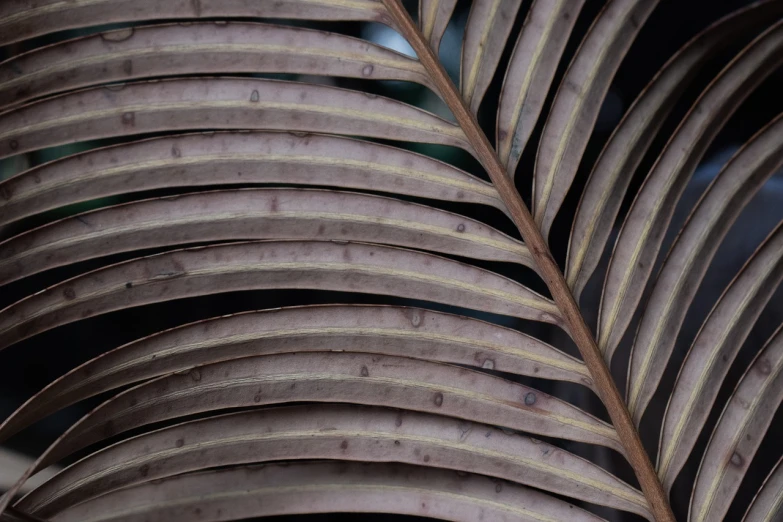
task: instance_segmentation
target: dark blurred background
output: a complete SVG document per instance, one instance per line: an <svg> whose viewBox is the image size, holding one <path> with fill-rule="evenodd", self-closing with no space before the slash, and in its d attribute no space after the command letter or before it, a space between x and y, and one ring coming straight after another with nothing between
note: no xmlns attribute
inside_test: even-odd
<svg viewBox="0 0 783 522"><path fill-rule="evenodd" d="M291 305L341 302L410 304L477 316L537 335L574 355L579 355L562 332L538 324L420 302L356 294L296 290L230 293L146 306L99 316L41 334L7 349L0 358L0 418L5 418L27 398L73 367L102 352L148 334L196 320L234 312ZM551 234L551 247L558 262L564 263L571 223L582 188L594 162L617 123L639 93L670 56L699 31L722 16L751 2L744 0L663 0L643 27L612 83L574 185ZM658 426L665 407L665 394L670 390L680 362L703 319L729 281L761 241L783 217L783 176L780 172L767 183L734 226L707 275L678 340L673 364L668 368L661 391L640 430L650 451L657 448ZM738 147L783 110L783 71L778 70L750 96L719 134L694 176L678 209L663 253L703 190ZM738 41L709 62L678 103L634 177L631 197L682 117L706 85L750 39ZM699 455L724 404L750 360L783 318L783 293L778 291L741 351L717 400L721 407L715 410L695 452ZM9 441L7 447L22 454L35 455L103 398L98 398L59 412ZM436 96L424 87L403 83L308 77L299 79L370 91L411 103L449 118L448 111ZM783 430L783 417L779 411L726 520L739 520L750 499L779 456ZM0 308L71 275L143 254L136 251L58 269L9 285L0 294ZM326 29L364 38L412 55L406 41L392 30L376 24L344 23L310 23L283 21L292 24ZM460 0L441 46L441 58L453 80L458 78L462 33L472 3ZM122 141L104 140L50 149L0 162L0 176L6 178L21 170L72 153ZM0 239L74 213L131 200L189 190L150 192L96 201L29 219L0 231ZM525 381L606 417L599 402L583 388L531 379ZM566 67L603 2L588 0L580 15L554 82L558 85ZM629 482L635 482L626 464L610 451L557 441L560 445L607 466ZM416 151L442 159L485 178L477 162L463 152L437 146L401 144ZM436 205L483 221L519 238L512 224L499 212L489 209L440 202ZM516 182L524 198L528 201L537 143L544 122L542 117L521 161ZM690 489L699 461L693 458L676 484L672 501L679 519L685 520ZM111 28L116 26L69 31L0 49L1 59L26 49ZM493 141L496 102L502 83L502 74L497 74L480 110L480 123ZM338 514L306 517L279 517L290 521L425 520L413 517ZM546 293L541 281L519 267L469 261L494 270ZM594 321L603 276L600 268L582 302L586 315ZM517 35L532 0L523 3L513 34ZM507 47L499 69L504 72L515 38ZM614 370L622 383L625 373L620 364ZM405 1L411 13L416 13L416 2ZM622 212L627 211L632 199L628 197ZM551 91L543 116L553 100Z"/></svg>

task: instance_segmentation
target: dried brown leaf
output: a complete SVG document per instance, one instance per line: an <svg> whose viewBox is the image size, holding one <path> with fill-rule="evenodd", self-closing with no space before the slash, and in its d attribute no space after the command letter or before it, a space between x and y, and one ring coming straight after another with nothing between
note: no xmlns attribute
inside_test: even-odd
<svg viewBox="0 0 783 522"><path fill-rule="evenodd" d="M566 271L568 282L577 300L599 263L634 172L652 143L660 128L681 93L691 82L701 67L712 55L734 42L736 37L768 25L769 21L783 14L783 4L775 0L766 0L752 4L720 19L695 36L668 61L633 104L615 129L595 165L582 195L571 232Z"/></svg>
<svg viewBox="0 0 783 522"><path fill-rule="evenodd" d="M163 19L194 19L219 17L371 21L390 24L390 20L379 0L336 0L325 3L321 0L138 0L131 2L123 0L42 0L32 4L25 0L4 0L0 6L0 46L6 44L54 32L97 25Z"/></svg>
<svg viewBox="0 0 783 522"><path fill-rule="evenodd" d="M419 21L422 34L428 41L436 54L438 54L439 49L442 38L446 30L457 2L457 0L420 0L419 5Z"/></svg>
<svg viewBox="0 0 783 522"><path fill-rule="evenodd" d="M499 159L507 168L509 176L514 177L519 160L541 112L556 70L584 0L534 0L516 43L505 75L497 113L497 148Z"/></svg>
<svg viewBox="0 0 783 522"><path fill-rule="evenodd" d="M472 150L460 128L430 113L400 102L357 91L312 84L260 79L182 79L143 82L89 89L34 102L0 114L0 158L48 147L94 139L163 131L203 129L250 129L316 132L442 144Z"/></svg>
<svg viewBox="0 0 783 522"><path fill-rule="evenodd" d="M194 74L241 73L283 73L351 77L365 79L400 80L431 86L428 76L419 61L366 41L337 34L294 27L252 23L229 22L220 24L208 23L159 25L120 30L75 39L36 49L13 57L0 64L0 106L16 105L40 96L104 83L154 77Z"/></svg>
<svg viewBox="0 0 783 522"><path fill-rule="evenodd" d="M777 522L783 514L783 459L780 459L757 493L743 518L743 522Z"/></svg>
<svg viewBox="0 0 783 522"><path fill-rule="evenodd" d="M722 241L737 218L754 195L783 164L783 116L777 118L760 132L729 160L707 189L683 228L665 260L646 305L632 350L628 378L628 407L638 424L656 390L674 348L678 333L702 280Z"/></svg>
<svg viewBox="0 0 783 522"><path fill-rule="evenodd" d="M26 298L0 311L0 348L57 326L121 309L180 298L251 289L301 288L378 294L420 299L534 320L560 324L560 315L554 303L518 283L484 270L429 254L377 245L310 241L264 242L231 244L181 250L124 262L81 275Z"/></svg>
<svg viewBox="0 0 783 522"><path fill-rule="evenodd" d="M658 467L665 488L670 489L677 475L684 465L710 412L726 374L759 315L783 278L783 222L770 235L754 254L724 293L707 318L692 345L681 368L666 410L661 433Z"/></svg>
<svg viewBox="0 0 783 522"><path fill-rule="evenodd" d="M316 352L269 355L237 359L205 365L167 375L122 392L94 409L76 423L43 454L31 471L41 469L94 443L127 431L161 421L225 409L303 402L346 403L388 407L441 415L530 433L606 446L623 453L622 447L612 427L570 404L538 390L480 372L449 365L408 358L359 353Z"/></svg>
<svg viewBox="0 0 783 522"><path fill-rule="evenodd" d="M613 352L623 336L636 309L652 270L677 202L694 170L719 130L741 103L765 77L772 73L783 60L783 22L779 22L757 38L738 55L705 90L669 141L665 149L649 173L626 218L614 248L604 288L600 310L598 341L600 347L607 355Z"/></svg>
<svg viewBox="0 0 783 522"><path fill-rule="evenodd" d="M289 462L278 464L240 467L181 475L116 491L70 508L58 515L58 522L97 522L110 514L112 522L190 522L197 517L200 522L214 522L266 516L312 513L356 512L363 513L380 512L423 516L458 522L474 522L482 518L500 522L532 522L562 520L577 522L599 522L603 519L565 502L513 483L471 474L400 464L337 463L325 462Z"/></svg>
<svg viewBox="0 0 783 522"><path fill-rule="evenodd" d="M644 22L657 4L657 0L635 0L608 3L595 20L571 62L558 90L547 119L539 145L535 169L532 211L545 239L574 178L603 101L616 71Z"/></svg>
<svg viewBox="0 0 783 522"><path fill-rule="evenodd" d="M484 474L635 513L650 519L646 501L641 493L592 463L549 444L487 426L434 415L386 409L318 405L314 406L283 407L226 415L188 422L132 438L89 456L66 469L24 497L15 507L38 516L48 517L70 506L116 489L181 473L213 467L279 460L326 459L409 463ZM442 395L432 395L433 405L441 401Z"/></svg>
<svg viewBox="0 0 783 522"><path fill-rule="evenodd" d="M473 113L477 114L480 105L494 75L514 23L515 18L521 4L521 0L488 0L473 3L467 22L463 42L461 64L461 91L464 99Z"/></svg>
<svg viewBox="0 0 783 522"><path fill-rule="evenodd" d="M584 364L537 339L509 329L467 317L451 315L423 309L386 306L358 306L333 305L297 307L238 314L206 320L165 331L127 344L94 358L55 380L20 407L0 425L0 442L52 413L84 399L131 384L173 372L187 370L195 366L250 356L321 351L361 352L395 356L405 356L434 361L465 365L515 374L573 382L592 387L592 381Z"/></svg>
<svg viewBox="0 0 783 522"><path fill-rule="evenodd" d="M387 146L340 137L269 132L219 132L203 134L190 134L145 140L86 152L42 165L0 182L0 225L48 210L80 202L113 195L163 188L225 184L245 184L284 183L302 185L312 184L388 192L405 195L488 205L506 211L491 185L447 164L418 154Z"/></svg>
<svg viewBox="0 0 783 522"><path fill-rule="evenodd" d="M300 239L365 241L420 249L472 258L534 265L525 244L479 222L434 208L383 197L347 192L298 189L244 189L196 193L139 201L85 213L34 229L0 243L0 285L49 269L115 253L196 242L236 239Z"/></svg>
<svg viewBox="0 0 783 522"><path fill-rule="evenodd" d="M783 327L779 329L758 354L745 373L725 407L705 451L694 486L689 511L689 520L723 520L740 485L783 398Z"/></svg>

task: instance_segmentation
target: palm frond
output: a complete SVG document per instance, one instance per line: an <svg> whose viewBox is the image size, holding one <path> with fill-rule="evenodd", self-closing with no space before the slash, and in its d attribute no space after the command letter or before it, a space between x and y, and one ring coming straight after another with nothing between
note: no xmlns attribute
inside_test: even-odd
<svg viewBox="0 0 783 522"><path fill-rule="evenodd" d="M694 205L681 201L687 185L730 118L783 63L783 1L760 0L722 17L688 40L651 78L603 145L594 132L602 105L659 6L655 0L565 1L480 0L467 6L454 0L421 0L410 14L399 0L76 0L7 1L0 5L0 43L9 58L0 63L0 158L14 170L0 184L0 285L7 289L0 310L0 347L3 356L125 313L161 317L94 348L66 340L51 348L76 362L0 423L0 442L11 443L57 413L99 402L49 441L0 499L0 520L117 522L209 520L336 512L380 512L455 520L600 520L615 510L658 521L722 519L740 508L749 520L771 520L780 513L783 474L777 466L749 505L740 492L782 401L780 327L746 367L739 353L783 278L783 222L749 258L706 316L681 366L677 352L709 269L722 260L719 250L732 227L783 164L783 116L772 113L726 164ZM672 505L668 497L689 462L701 462L686 506ZM182 315L197 298L227 299L257 291L255 300ZM365 38L377 25L415 50L411 57ZM66 468L16 497L39 470L65 463ZM640 436L643 420L661 432L655 467L651 442ZM463 22L462 49L441 49L443 39ZM579 307L586 290L594 281L601 294L597 308ZM459 69L447 72L440 57L459 54ZM743 377L725 404L720 391L736 383L731 370ZM668 405L662 419L652 419L656 397ZM681 226L673 217L682 205L691 213ZM627 374L625 398L614 381ZM558 241L568 248L562 269L559 257ZM680 367L673 387L665 378Z"/></svg>

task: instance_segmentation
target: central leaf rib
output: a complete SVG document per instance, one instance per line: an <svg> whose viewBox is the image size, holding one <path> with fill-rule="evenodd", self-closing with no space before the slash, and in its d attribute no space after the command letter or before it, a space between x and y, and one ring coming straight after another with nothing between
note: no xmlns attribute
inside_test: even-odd
<svg viewBox="0 0 783 522"><path fill-rule="evenodd" d="M620 393L615 384L593 336L566 282L563 274L550 253L549 247L486 136L431 48L399 0L383 0L399 30L414 49L434 84L465 134L486 171L528 247L539 273L547 285L561 313L564 324L578 348L586 365L594 379L597 391L608 412L656 520L662 522L675 521L669 502Z"/></svg>

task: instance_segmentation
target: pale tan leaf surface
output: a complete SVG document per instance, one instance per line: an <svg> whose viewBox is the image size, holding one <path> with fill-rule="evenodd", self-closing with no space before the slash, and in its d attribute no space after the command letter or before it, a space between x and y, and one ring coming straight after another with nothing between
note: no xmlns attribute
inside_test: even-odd
<svg viewBox="0 0 783 522"><path fill-rule="evenodd" d="M574 178L603 101L616 71L644 22L657 4L657 0L627 0L608 3L594 22L572 61L559 87L551 109L539 144L534 176L533 213L545 239Z"/></svg>
<svg viewBox="0 0 783 522"><path fill-rule="evenodd" d="M305 131L433 143L471 149L460 128L430 113L400 102L356 91L320 85L260 79L208 79L179 79L143 82L89 89L39 101L0 114L0 158L42 148L88 140L170 130L219 129L255 129Z"/></svg>
<svg viewBox="0 0 783 522"><path fill-rule="evenodd" d="M584 0L534 0L516 43L506 72L498 106L496 135L498 156L507 169L509 176L514 177L521 155L540 114L559 62Z"/></svg>
<svg viewBox="0 0 783 522"><path fill-rule="evenodd" d="M783 222L770 235L754 254L724 293L707 318L692 345L681 368L666 410L661 433L658 466L658 470L665 488L670 488L686 461L712 408L721 385L733 361L759 315L783 278Z"/></svg>
<svg viewBox="0 0 783 522"><path fill-rule="evenodd" d="M704 62L717 52L734 41L735 36L757 30L783 14L783 3L775 0L754 3L728 15L712 24L692 39L669 60L628 110L608 141L595 165L586 185L577 210L570 238L566 268L567 280L577 300L598 265L634 172L648 150L660 127L683 90L688 86Z"/></svg>
<svg viewBox="0 0 783 522"><path fill-rule="evenodd" d="M321 185L363 189L450 201L482 204L506 211L491 185L447 164L418 154L387 146L344 138L319 135L299 135L271 132L219 132L150 139L91 151L45 164L0 182L0 224L4 224L48 210L102 197L155 189L219 184L278 183Z"/></svg>
<svg viewBox="0 0 783 522"><path fill-rule="evenodd" d="M239 314L202 321L169 330L132 342L94 358L57 379L26 402L0 425L0 442L48 415L81 400L130 384L199 365L250 356L319 351L359 352L411 357L433 361L464 365L547 379L570 381L592 388L593 383L584 364L537 339L513 330L470 318L421 309L387 306L359 306L332 305L298 307Z"/></svg>
<svg viewBox="0 0 783 522"><path fill-rule="evenodd" d="M430 207L384 197L347 192L299 189L244 189L197 193L145 200L84 213L37 228L0 243L0 285L49 269L115 253L196 242L236 239L333 239L381 243L487 260L534 265L525 244L477 221Z"/></svg>
<svg viewBox="0 0 783 522"><path fill-rule="evenodd" d="M667 228L678 200L698 163L719 130L741 103L765 77L772 73L783 60L783 23L779 22L756 39L737 56L705 90L682 122L648 175L626 218L614 248L603 292L599 321L599 346L605 354L613 352L625 332L638 304L652 270Z"/></svg>
<svg viewBox="0 0 783 522"><path fill-rule="evenodd" d="M300 28L253 23L230 22L221 24L209 23L160 25L118 30L72 40L41 48L13 57L0 64L0 106L16 105L40 96L103 83L153 77L193 74L226 73L284 73L351 77L358 78L408 81L430 86L429 76L418 61L366 41L337 34Z"/></svg>
<svg viewBox="0 0 783 522"><path fill-rule="evenodd" d="M0 347L4 347L46 330L81 319L131 307L180 298L251 289L301 288L378 294L420 299L555 324L561 323L559 311L552 301L509 279L475 267L429 254L385 246L343 242L272 241L266 242L231 244L181 250L124 262L81 275L26 298L0 311Z"/></svg>
<svg viewBox="0 0 783 522"><path fill-rule="evenodd" d="M783 517L783 458L777 464L765 481L753 500L744 517L742 522L779 522Z"/></svg>
<svg viewBox="0 0 783 522"><path fill-rule="evenodd" d="M689 512L689 521L723 520L775 414L783 398L783 331L780 327L758 354L745 373L724 409L703 456L694 487Z"/></svg>
<svg viewBox="0 0 783 522"><path fill-rule="evenodd" d="M424 516L457 522L474 522L481 519L499 522L554 522L565 520L576 522L600 522L600 518L565 502L513 483L472 474L393 463L384 464L315 462L289 462L277 465L247 466L186 474L113 492L67 509L52 520L58 522L190 522L197 517L200 522L215 522L257 517L306 513L377 512Z"/></svg>
<svg viewBox="0 0 783 522"><path fill-rule="evenodd" d="M184 423L129 439L86 457L24 497L15 507L35 515L48 517L74 504L119 488L181 473L212 467L278 460L327 459L409 463L484 474L595 503L630 511L650 519L646 501L641 493L594 464L549 444L487 426L430 414L362 407L317 405L300 407L282 407L215 417ZM433 406L442 400L442 395L432 395Z"/></svg>
<svg viewBox="0 0 783 522"><path fill-rule="evenodd" d="M373 21L387 24L391 23L381 2L377 0L145 0L128 1L124 0L42 0L32 4L26 0L4 0L0 5L0 45L59 31L105 24L163 19L195 19L221 17L272 18L285 19Z"/></svg>
<svg viewBox="0 0 783 522"><path fill-rule="evenodd" d="M548 436L603 445L624 453L613 427L565 402L535 389L464 368L408 358L373 355L316 352L273 355L238 359L202 366L153 380L119 394L93 410L70 428L37 459L5 494L6 498L14 496L33 473L92 444L131 430L158 422L200 413L236 408L297 402L349 403L390 407L431 413Z"/></svg>
<svg viewBox="0 0 783 522"><path fill-rule="evenodd" d="M424 37L428 40L436 55L438 54L439 49L442 38L446 30L457 2L457 0L420 0L419 5L419 26Z"/></svg>
<svg viewBox="0 0 783 522"><path fill-rule="evenodd" d="M646 305L632 349L628 380L628 407L638 425L657 388L674 348L677 336L696 293L718 249L729 230L747 204L768 179L783 165L783 116L779 116L753 138L731 158L709 186L679 234L662 267Z"/></svg>
<svg viewBox="0 0 783 522"><path fill-rule="evenodd" d="M612 427L568 403L535 389L480 372L459 367L409 358L358 353L316 352L271 355L238 359L201 366L144 383L119 394L96 408L75 424L42 455L34 469L40 469L94 443L138 427L193 414L224 409L302 402L348 403L389 407L435 414L508 428L523 432L601 445L624 452Z"/></svg>
<svg viewBox="0 0 783 522"><path fill-rule="evenodd" d="M463 97L473 113L477 114L480 104L496 70L522 0L487 0L472 3L464 34L461 63L461 90Z"/></svg>

